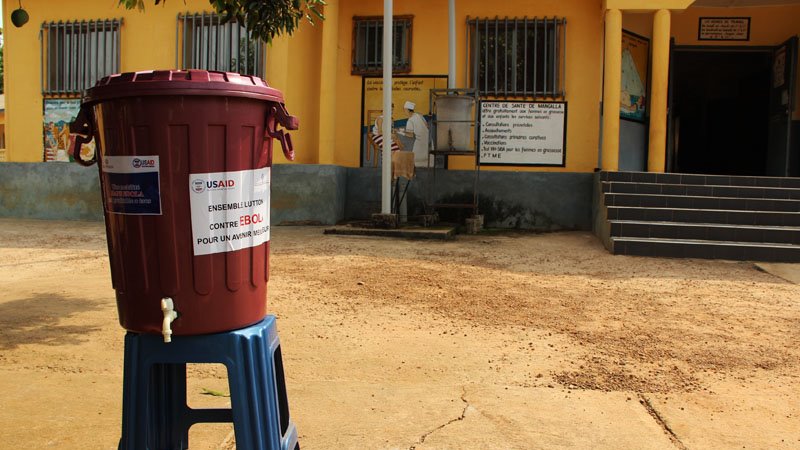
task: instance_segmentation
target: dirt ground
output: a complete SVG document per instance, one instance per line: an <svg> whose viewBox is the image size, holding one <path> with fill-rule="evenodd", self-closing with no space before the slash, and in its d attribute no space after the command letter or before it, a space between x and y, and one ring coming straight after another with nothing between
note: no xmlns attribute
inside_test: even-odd
<svg viewBox="0 0 800 450"><path fill-rule="evenodd" d="M626 448L647 449L800 448L800 286L743 262L656 259L609 255L591 234L583 232L462 236L447 243L323 235L316 227L277 227L272 234L273 253L268 308L278 318L292 419L298 426L302 449L473 449ZM0 220L0 449L116 449L120 431L123 330L118 326L102 223ZM203 393L228 391L224 369L213 365L192 365L189 386L191 406L225 405L227 398ZM198 425L191 432L192 449L232 448L230 425Z"/></svg>

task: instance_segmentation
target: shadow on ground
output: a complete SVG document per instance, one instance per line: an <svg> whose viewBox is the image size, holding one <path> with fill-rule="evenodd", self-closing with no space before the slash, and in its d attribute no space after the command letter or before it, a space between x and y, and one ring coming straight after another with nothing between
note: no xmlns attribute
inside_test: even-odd
<svg viewBox="0 0 800 450"><path fill-rule="evenodd" d="M66 325L60 324L63 320L80 313L99 309L99 305L89 300L76 298L70 298L50 293L41 293L28 298L18 299L0 303L0 351L14 349L23 344L36 344L57 346L66 344L71 345L85 342L91 332L96 331L100 327L85 325Z"/></svg>

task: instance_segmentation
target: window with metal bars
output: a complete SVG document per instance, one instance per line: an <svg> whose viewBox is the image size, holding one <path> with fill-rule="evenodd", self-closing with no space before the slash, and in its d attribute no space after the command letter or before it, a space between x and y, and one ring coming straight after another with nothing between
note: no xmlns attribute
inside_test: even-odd
<svg viewBox="0 0 800 450"><path fill-rule="evenodd" d="M468 19L469 69L470 87L477 88L483 97L502 97L563 99L565 97L564 74L566 54L566 18L528 18L520 18Z"/></svg>
<svg viewBox="0 0 800 450"><path fill-rule="evenodd" d="M93 20L46 22L41 25L42 91L45 96L79 96L82 91L93 86L96 81L105 76L120 72L120 30L122 19Z"/></svg>
<svg viewBox="0 0 800 450"><path fill-rule="evenodd" d="M382 72L383 56L383 17L373 16L375 17L353 17L352 75L359 75L378 74ZM392 43L393 47L393 60L392 64L394 73L409 73L411 69L411 41L413 16L394 16L393 21Z"/></svg>
<svg viewBox="0 0 800 450"><path fill-rule="evenodd" d="M178 19L178 29L176 41L176 64L179 68L224 71L256 76L264 78L265 58L263 42L259 39L251 39L246 25L232 21L225 23L221 16L211 13L179 14Z"/></svg>

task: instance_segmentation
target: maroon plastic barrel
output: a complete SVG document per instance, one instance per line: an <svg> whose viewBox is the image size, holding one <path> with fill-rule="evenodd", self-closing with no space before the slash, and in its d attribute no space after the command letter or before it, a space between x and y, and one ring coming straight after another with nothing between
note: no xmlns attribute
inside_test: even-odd
<svg viewBox="0 0 800 450"><path fill-rule="evenodd" d="M269 278L269 203L273 136L281 141L288 158L293 158L290 139L277 125L296 130L298 121L285 111L282 93L258 78L231 73L192 70L125 73L104 78L84 94L81 111L71 130L79 135L73 156L83 164L99 163L112 281L116 294L120 324L129 331L161 334L163 318L161 299L170 297L179 316L170 326L175 335L205 334L241 328L257 322L266 315L267 282ZM96 149L93 161L80 160L81 143L95 137Z"/></svg>

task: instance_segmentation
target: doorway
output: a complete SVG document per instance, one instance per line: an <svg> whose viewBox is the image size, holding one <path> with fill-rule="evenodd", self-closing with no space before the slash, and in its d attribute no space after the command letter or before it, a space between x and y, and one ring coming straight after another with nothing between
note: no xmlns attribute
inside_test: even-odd
<svg viewBox="0 0 800 450"><path fill-rule="evenodd" d="M733 175L766 175L768 155L772 49L683 47L672 50L672 144L673 172Z"/></svg>

